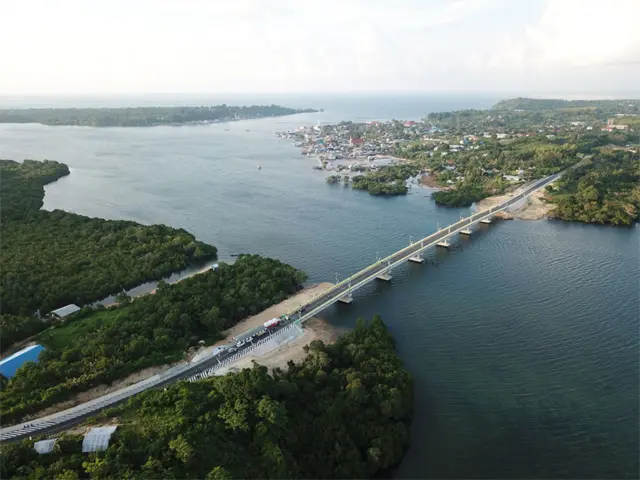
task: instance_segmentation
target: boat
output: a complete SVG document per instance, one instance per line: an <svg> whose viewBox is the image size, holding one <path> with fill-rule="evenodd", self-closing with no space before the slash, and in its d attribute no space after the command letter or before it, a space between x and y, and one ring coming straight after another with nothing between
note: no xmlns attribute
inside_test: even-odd
<svg viewBox="0 0 640 480"><path fill-rule="evenodd" d="M258 170L261 170L262 169L261 165L259 165L257 166Z"/></svg>

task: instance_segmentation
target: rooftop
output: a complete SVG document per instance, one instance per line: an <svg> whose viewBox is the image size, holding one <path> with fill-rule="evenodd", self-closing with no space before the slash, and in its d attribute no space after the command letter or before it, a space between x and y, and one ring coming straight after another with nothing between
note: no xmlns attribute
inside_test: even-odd
<svg viewBox="0 0 640 480"><path fill-rule="evenodd" d="M69 304L69 305L59 308L50 312L52 314L57 316L61 318L63 318L67 316L80 310L80 309L81 308L74 304Z"/></svg>

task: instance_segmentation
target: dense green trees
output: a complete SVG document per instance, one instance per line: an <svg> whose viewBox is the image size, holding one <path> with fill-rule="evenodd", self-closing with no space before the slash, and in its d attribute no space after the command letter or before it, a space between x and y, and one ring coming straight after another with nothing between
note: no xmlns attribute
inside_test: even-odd
<svg viewBox="0 0 640 480"><path fill-rule="evenodd" d="M47 125L75 125L101 127L116 126L152 126L159 125L225 121L289 115L299 113L316 111L311 109L293 109L275 105L229 106L223 104L214 106L180 107L146 107L124 108L53 108L31 109L8 109L0 110L0 123L39 123Z"/></svg>
<svg viewBox="0 0 640 480"><path fill-rule="evenodd" d="M442 205L456 207L466 207L472 205L473 203L481 200L487 196L487 194L482 186L478 185L463 185L461 187L449 190L443 190L432 193L432 197L438 205Z"/></svg>
<svg viewBox="0 0 640 480"><path fill-rule="evenodd" d="M369 172L364 175L357 175L352 178L352 184L353 188L367 191L372 195L395 195L406 194L408 189L405 183L407 179L420 173L420 168L414 165L406 164L399 164L397 165L390 165L381 167L378 171Z"/></svg>
<svg viewBox="0 0 640 480"><path fill-rule="evenodd" d="M186 231L161 225L143 226L134 222L102 220L60 211L49 212L40 210L44 193L43 185L69 173L67 165L49 161L42 162L28 161L21 163L0 160L2 238L0 264L0 296L2 313L29 315L38 310L43 314L68 303L84 304L137 285L148 280L159 279L173 272L217 256L216 248L198 241Z"/></svg>
<svg viewBox="0 0 640 480"><path fill-rule="evenodd" d="M76 315L70 322L45 332L38 340L48 348L41 354L38 364L29 363L22 367L0 393L0 413L3 423L18 420L27 414L68 398L73 394L118 379L142 368L178 360L189 346L196 345L200 339L211 340L219 338L220 332L248 316L255 314L295 293L305 279L304 273L278 261L254 255L241 255L233 265L221 264L217 270L205 272L172 285L160 284L155 295L144 296L119 309L90 311Z"/></svg>
<svg viewBox="0 0 640 480"><path fill-rule="evenodd" d="M0 351L4 352L12 345L17 342L21 341L42 331L49 326L44 322L39 318L35 316L17 316L9 314L0 314Z"/></svg>
<svg viewBox="0 0 640 480"><path fill-rule="evenodd" d="M578 168L567 172L558 183L557 187L549 189L552 193L552 200L557 206L551 213L551 217L572 221L618 225L629 225L640 220L640 161L636 152L606 149L594 157L594 161Z"/></svg>
<svg viewBox="0 0 640 480"><path fill-rule="evenodd" d="M1 197L0 208L1 222L3 226L10 220L21 220L31 215L42 207L44 195L44 185L54 181L70 173L67 165L47 160L41 162L26 160L21 163L9 160L0 160L0 193Z"/></svg>
<svg viewBox="0 0 640 480"><path fill-rule="evenodd" d="M291 363L287 371L276 371L271 376L263 366L195 383L180 383L164 390L150 391L133 398L126 404L102 415L102 419L115 416L120 424L106 452L81 454L80 437L67 437L59 440L52 454L37 456L30 441L3 446L0 458L0 477L15 478L124 478L365 478L394 465L400 460L409 440L409 421L412 409L412 381L394 351L393 340L379 316L374 318L368 326L361 318L355 329L330 346L317 341L308 346L308 356L300 365Z"/></svg>

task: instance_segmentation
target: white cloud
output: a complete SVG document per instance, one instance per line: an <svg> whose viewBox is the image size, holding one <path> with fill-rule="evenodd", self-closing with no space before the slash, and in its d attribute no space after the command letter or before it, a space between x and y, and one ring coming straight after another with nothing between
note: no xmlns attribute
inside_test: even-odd
<svg viewBox="0 0 640 480"><path fill-rule="evenodd" d="M640 0L538 0L327 0L319 1L271 0L19 0L0 8L0 93L90 93L284 91L427 90L491 90L522 85L558 85L561 89L570 87L571 74L577 67L588 73L614 70L604 66L638 60L638 34L634 26L640 16ZM620 67L615 72L630 85L634 67Z"/></svg>
<svg viewBox="0 0 640 480"><path fill-rule="evenodd" d="M565 69L576 67L590 67L634 61L640 62L640 0L548 0L540 18L535 24L527 27L523 35L519 37L505 36L489 59L489 66L511 68L520 72L527 65L538 71L547 71L558 68Z"/></svg>

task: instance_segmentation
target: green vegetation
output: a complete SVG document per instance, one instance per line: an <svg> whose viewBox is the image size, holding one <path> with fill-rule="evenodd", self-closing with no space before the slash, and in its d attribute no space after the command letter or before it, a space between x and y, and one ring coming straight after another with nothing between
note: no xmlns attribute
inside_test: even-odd
<svg viewBox="0 0 640 480"><path fill-rule="evenodd" d="M536 133L540 130L550 133L558 127L564 127L570 122L581 122L598 128L605 124L607 120L619 114L632 115L640 115L640 100L596 100L592 101L580 100L571 101L552 99L539 99L517 98L499 102L489 110L464 110L449 112L440 112L430 113L427 117L426 121L446 129L451 133L504 133L523 132Z"/></svg>
<svg viewBox="0 0 640 480"><path fill-rule="evenodd" d="M490 139L484 140L473 149L451 152L447 146L438 145L438 150L434 152L433 145L411 143L397 154L413 159L414 164L430 172L434 179L441 184L451 183L454 189L436 192L432 194L437 204L458 207L468 206L488 196L504 193L511 185L556 173L578 162L576 145L568 142L551 140L543 136L517 138L507 142ZM507 180L504 175L509 175L519 180Z"/></svg>
<svg viewBox="0 0 640 480"><path fill-rule="evenodd" d="M339 175L331 175L326 178L326 182L330 184L335 184L340 182L341 180L341 176Z"/></svg>
<svg viewBox="0 0 640 480"><path fill-rule="evenodd" d="M276 370L271 376L263 366L195 383L182 382L163 391L149 391L132 399L126 404L102 415L102 419L116 417L120 425L105 452L81 454L81 436L63 437L57 441L53 454L37 455L30 441L3 446L0 456L0 477L5 478L196 478L219 479L242 478L366 478L392 466L400 460L409 441L409 421L412 409L412 380L395 353L393 340L381 319L375 316L369 325L359 319L355 330L345 335L331 346L315 340L308 348L308 357L300 364L290 363L288 371Z"/></svg>
<svg viewBox="0 0 640 480"><path fill-rule="evenodd" d="M21 163L0 159L0 192L1 196L0 209L0 216L3 228L9 220L22 220L32 215L43 206L44 186L70 173L67 165L47 160L40 162L32 160L25 160Z"/></svg>
<svg viewBox="0 0 640 480"><path fill-rule="evenodd" d="M406 164L401 164L397 165L390 165L382 167L377 171L373 172L369 172L364 175L357 175L352 178L352 184L353 188L367 191L372 195L397 195L406 194L408 189L405 183L407 179L418 174L420 170L417 166Z"/></svg>
<svg viewBox="0 0 640 480"><path fill-rule="evenodd" d="M5 352L11 346L16 343L32 336L42 331L48 327L48 324L44 322L39 318L34 316L17 316L9 314L0 314L0 351Z"/></svg>
<svg viewBox="0 0 640 480"><path fill-rule="evenodd" d="M472 205L473 203L481 200L487 196L484 187L477 185L468 185L464 184L455 189L438 191L431 194L437 204L455 207L464 207Z"/></svg>
<svg viewBox="0 0 640 480"><path fill-rule="evenodd" d="M0 159L2 244L0 262L0 294L2 313L26 316L39 310L43 314L70 303L82 305L147 281L162 278L171 273L215 257L217 253L216 248L198 241L186 231L161 225L145 226L129 221L111 221L78 215L57 210L53 212L40 211L44 194L43 185L69 173L66 165L50 161L41 162L27 161L20 163Z"/></svg>
<svg viewBox="0 0 640 480"><path fill-rule="evenodd" d="M29 363L19 369L0 393L0 414L4 423L15 421L30 413L67 399L74 394L102 384L107 384L143 368L179 360L188 347L197 345L200 340L217 340L221 332L241 320L283 300L298 290L305 278L304 273L278 261L254 255L241 255L233 265L221 264L216 271L209 271L170 285L161 282L155 294L137 298L134 302L117 309L92 311L88 309L74 316L72 320L42 334L39 340L48 349L41 354L38 364Z"/></svg>
<svg viewBox="0 0 640 480"><path fill-rule="evenodd" d="M223 104L215 106L179 107L146 107L124 108L53 108L31 109L8 109L0 110L0 123L38 123L46 125L64 125L102 127L117 126L132 127L217 122L277 116L282 116L317 111L312 109L293 109L275 105L229 106Z"/></svg>
<svg viewBox="0 0 640 480"><path fill-rule="evenodd" d="M557 182L557 186L548 188L556 207L551 213L552 217L564 220L627 226L640 220L640 163L637 152L627 150L615 150L608 148L594 156L594 161L568 172Z"/></svg>

